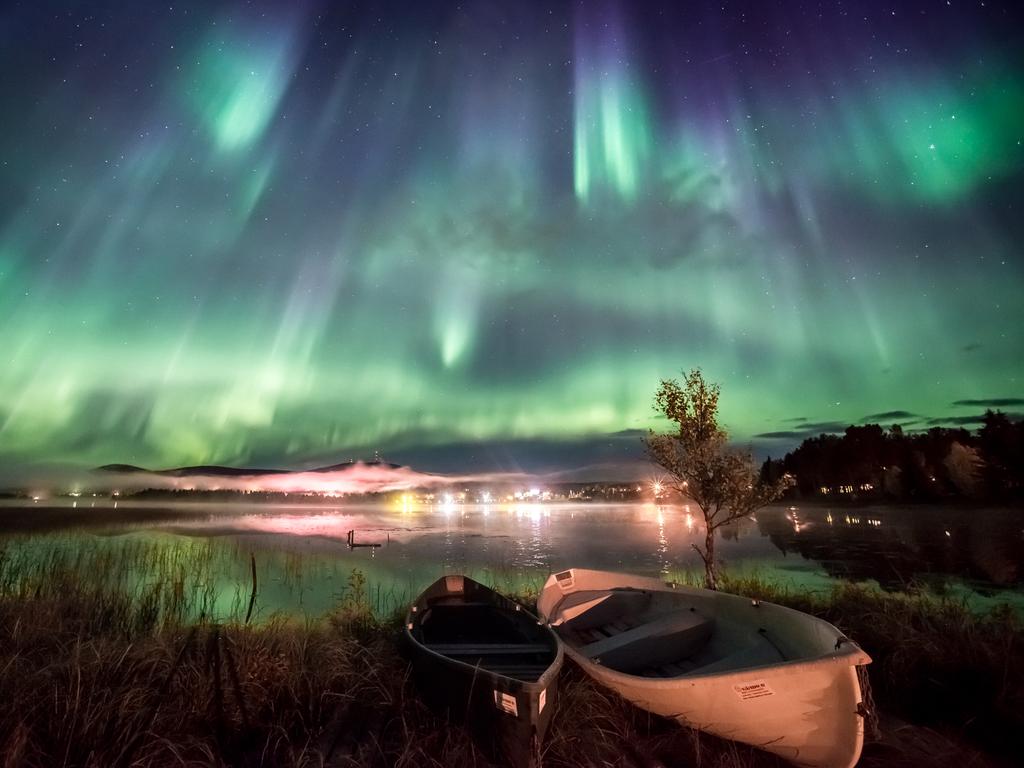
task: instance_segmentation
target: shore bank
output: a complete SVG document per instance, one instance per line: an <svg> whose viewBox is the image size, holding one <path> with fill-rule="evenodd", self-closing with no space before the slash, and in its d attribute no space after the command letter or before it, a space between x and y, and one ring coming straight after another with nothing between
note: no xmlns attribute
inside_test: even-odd
<svg viewBox="0 0 1024 768"><path fill-rule="evenodd" d="M272 618L257 625L185 621L174 610L173 584L156 598L127 594L62 572L28 585L0 566L0 759L5 766L319 765L486 766L461 727L440 719L420 704L398 645L399 616L378 616L370 605L368 585L356 571L335 611L319 620L306 622ZM826 594L801 594L780 589L760 580L727 581L726 590L780 603L824 617L855 639L875 658L869 670L878 723L872 723L861 765L1001 766L1011 764L1017 734L1024 728L1024 635L1019 618L1006 610L979 616L956 602L923 595L894 595L843 585ZM544 765L702 766L747 767L784 764L757 750L691 731L638 710L592 683L569 664L563 674L558 708L544 752Z"/></svg>

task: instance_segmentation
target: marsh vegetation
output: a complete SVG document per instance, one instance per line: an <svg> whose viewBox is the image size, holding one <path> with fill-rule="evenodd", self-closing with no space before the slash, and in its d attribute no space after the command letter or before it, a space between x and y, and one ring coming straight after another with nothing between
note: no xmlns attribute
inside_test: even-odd
<svg viewBox="0 0 1024 768"><path fill-rule="evenodd" d="M418 701L397 643L399 607L408 596L377 589L355 570L339 589L334 609L320 618L303 620L257 612L245 623L252 582L243 576L227 595L208 576L217 563L202 541L175 551L128 540L121 546L26 552L8 547L0 551L0 758L6 766L325 765L486 765L461 727L441 721ZM957 601L921 594L894 595L850 584L819 593L792 592L758 579L732 580L725 573L721 588L776 601L823 616L857 639L876 660L869 670L880 723L870 734L862 765L998 765L1011 758L1013 736L1024 726L1024 636L1017 616L1007 609L980 616ZM558 709L544 752L545 765L630 765L768 766L779 762L755 750L690 731L633 708L568 666L564 675ZM518 597L528 604L535 595L528 592ZM678 574L697 582L702 574Z"/></svg>

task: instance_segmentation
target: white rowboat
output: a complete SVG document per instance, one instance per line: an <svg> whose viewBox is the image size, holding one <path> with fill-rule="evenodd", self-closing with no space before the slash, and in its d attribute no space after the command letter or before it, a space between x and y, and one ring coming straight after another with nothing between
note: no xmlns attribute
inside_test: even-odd
<svg viewBox="0 0 1024 768"><path fill-rule="evenodd" d="M831 624L806 614L777 605L728 594L667 583L654 579L593 570L571 569L549 576L538 602L539 615L554 628L570 657L595 679L643 709L678 720L681 724L772 752L796 764L818 768L852 768L860 756L865 728L857 667L871 662L870 656Z"/></svg>

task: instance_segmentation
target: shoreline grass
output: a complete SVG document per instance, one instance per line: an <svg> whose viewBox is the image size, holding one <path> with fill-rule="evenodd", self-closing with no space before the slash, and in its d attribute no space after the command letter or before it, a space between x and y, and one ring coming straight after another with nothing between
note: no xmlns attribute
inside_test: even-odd
<svg viewBox="0 0 1024 768"><path fill-rule="evenodd" d="M243 621L250 588L242 583L229 601L239 604L233 620L217 622L211 609L222 597L203 590L203 577L188 579L189 558L181 555L154 562L149 579L138 582L131 562L63 561L57 558L29 564L0 549L0 763L4 766L353 766L487 766L462 728L437 718L418 700L397 642L401 618L395 610L377 611L381 597L354 571L332 612L316 621L274 617L250 626ZM875 660L868 670L881 718L880 735L868 739L862 766L904 765L995 766L1012 764L1016 736L1024 725L1024 634L1018 617L1008 610L980 616L954 600L926 595L893 595L845 584L827 593L801 593L754 578L726 578L724 589L796 608L826 618L859 642ZM544 765L703 766L742 768L785 764L757 750L689 730L635 708L566 665L555 715L544 752Z"/></svg>

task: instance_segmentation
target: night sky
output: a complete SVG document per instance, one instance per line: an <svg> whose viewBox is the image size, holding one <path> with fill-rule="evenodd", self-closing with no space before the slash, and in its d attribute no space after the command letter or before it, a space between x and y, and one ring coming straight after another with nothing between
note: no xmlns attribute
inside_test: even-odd
<svg viewBox="0 0 1024 768"><path fill-rule="evenodd" d="M1015 2L623 3L432 2L390 3L44 2L4 3L0 20L0 460L6 466L127 462L154 467L206 462L300 467L380 454L427 470L555 470L640 456L658 380L698 365L723 387L723 420L736 439L777 456L809 434L863 422L974 427L987 406L1024 412L1024 13Z"/></svg>

